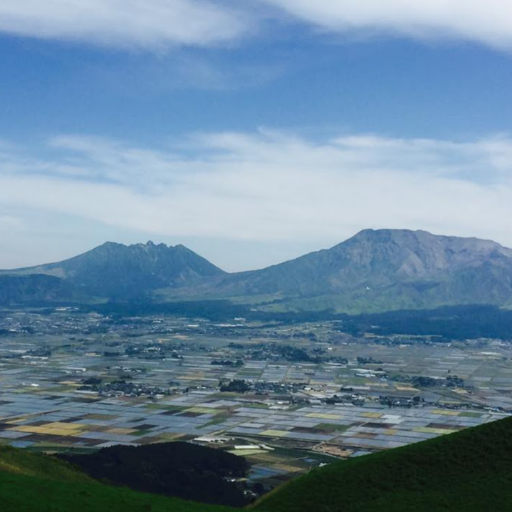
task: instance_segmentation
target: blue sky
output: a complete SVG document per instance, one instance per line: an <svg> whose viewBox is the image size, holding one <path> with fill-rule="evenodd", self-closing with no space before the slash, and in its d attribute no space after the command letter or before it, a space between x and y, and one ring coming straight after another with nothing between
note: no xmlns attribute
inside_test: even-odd
<svg viewBox="0 0 512 512"><path fill-rule="evenodd" d="M379 227L425 229L438 233L491 238L512 247L509 223L512 213L512 8L496 0L437 0L427 3L398 0L352 2L331 0L252 0L247 2L195 0L47 0L3 0L0 6L0 267L9 268L65 258L109 240L131 243L149 240L173 244L182 242L227 270L256 268L336 244L361 229Z"/></svg>

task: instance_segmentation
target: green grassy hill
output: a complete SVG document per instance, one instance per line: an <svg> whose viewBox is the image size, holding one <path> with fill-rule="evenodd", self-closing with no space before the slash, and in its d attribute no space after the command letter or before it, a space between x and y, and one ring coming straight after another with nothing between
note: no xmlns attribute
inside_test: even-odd
<svg viewBox="0 0 512 512"><path fill-rule="evenodd" d="M512 510L512 418L409 446L338 463L316 470L277 489L249 508L255 512L432 512L440 511L463 512L503 512ZM8 448L0 448L0 511L5 512L95 512L99 511L118 512L228 512L236 509L189 502L155 495L139 493L120 487L112 487L92 480L70 465L51 457Z"/></svg>
<svg viewBox="0 0 512 512"><path fill-rule="evenodd" d="M67 463L49 456L34 454L10 448L0 447L0 511L5 512L139 512L147 511L156 512L230 512L231 508L187 502L183 500L136 492L120 487L113 487L96 482Z"/></svg>
<svg viewBox="0 0 512 512"><path fill-rule="evenodd" d="M259 512L420 512L450 511L465 512L503 512L512 510L512 418L409 446L338 463L314 471L283 486L262 499L254 508Z"/></svg>

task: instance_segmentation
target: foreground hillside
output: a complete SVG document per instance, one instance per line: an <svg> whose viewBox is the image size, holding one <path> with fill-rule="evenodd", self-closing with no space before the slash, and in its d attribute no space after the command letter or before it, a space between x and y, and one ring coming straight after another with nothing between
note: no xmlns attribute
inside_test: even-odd
<svg viewBox="0 0 512 512"><path fill-rule="evenodd" d="M512 418L402 448L341 462L316 470L277 489L250 509L259 512L434 512L439 511L462 512L502 512L512 510ZM9 448L0 448L0 511L5 512L66 512L72 510L78 512L115 511L124 512L152 511L157 512L229 512L237 509L201 504L155 495L134 492L125 488L108 486L94 481L67 463L50 457Z"/></svg>
<svg viewBox="0 0 512 512"><path fill-rule="evenodd" d="M402 448L341 462L312 472L283 486L264 498L255 508L260 512L409 512L413 511L424 512L445 511L462 512L507 511L512 510L512 418Z"/></svg>
<svg viewBox="0 0 512 512"><path fill-rule="evenodd" d="M0 511L5 512L98 512L102 511L117 512L229 512L230 508L189 502L183 500L136 492L120 487L114 487L96 482L67 463L48 456L32 454L19 450L2 447L0 451Z"/></svg>

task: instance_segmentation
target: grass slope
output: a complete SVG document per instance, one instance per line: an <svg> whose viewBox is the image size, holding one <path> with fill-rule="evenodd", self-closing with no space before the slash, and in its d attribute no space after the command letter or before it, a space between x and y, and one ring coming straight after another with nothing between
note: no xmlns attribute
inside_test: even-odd
<svg viewBox="0 0 512 512"><path fill-rule="evenodd" d="M228 512L234 510L229 508L189 502L183 500L136 492L124 488L105 485L95 481L67 463L48 456L35 454L10 448L0 447L0 511L5 512L97 512L101 511L118 512Z"/></svg>
<svg viewBox="0 0 512 512"><path fill-rule="evenodd" d="M259 512L409 512L458 511L462 512L505 511L512 510L512 418L405 447L333 464L328 467L316 470L279 488L261 500L254 508Z"/></svg>
<svg viewBox="0 0 512 512"><path fill-rule="evenodd" d="M71 482L77 482L88 483L95 482L91 478L84 474L68 463L55 458L44 455L32 453L7 446L0 446L0 472L5 472L19 475Z"/></svg>

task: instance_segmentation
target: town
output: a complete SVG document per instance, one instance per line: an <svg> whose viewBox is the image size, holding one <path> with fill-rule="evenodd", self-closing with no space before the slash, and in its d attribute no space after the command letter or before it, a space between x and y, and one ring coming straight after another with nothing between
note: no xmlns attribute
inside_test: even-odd
<svg viewBox="0 0 512 512"><path fill-rule="evenodd" d="M401 446L502 418L512 413L512 372L510 363L512 348L507 342L489 339L442 342L425 338L364 336L359 338L344 332L337 322L310 322L295 324L249 322L240 317L227 324L204 319L163 316L118 317L80 311L71 307L41 310L3 310L0 316L0 442L36 451L59 452L73 451L86 452L117 444L146 444L177 440L197 442L245 456L251 464L250 479L269 488L306 471L332 461Z"/></svg>

